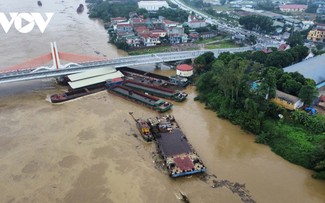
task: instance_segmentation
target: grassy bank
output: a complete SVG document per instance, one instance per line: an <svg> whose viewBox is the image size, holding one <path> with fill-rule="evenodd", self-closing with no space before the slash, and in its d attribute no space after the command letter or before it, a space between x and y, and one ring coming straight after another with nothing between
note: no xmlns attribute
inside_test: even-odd
<svg viewBox="0 0 325 203"><path fill-rule="evenodd" d="M225 42L221 42L220 44L210 44L203 46L207 49L216 49L229 48L233 48L240 47L240 46L232 42L228 41L223 41Z"/></svg>
<svg viewBox="0 0 325 203"><path fill-rule="evenodd" d="M196 50L200 48L199 45L194 44L188 45L190 44L178 44L180 45L162 46L146 47L127 51L129 55L134 55L151 54L163 52L170 52L181 51L185 51Z"/></svg>

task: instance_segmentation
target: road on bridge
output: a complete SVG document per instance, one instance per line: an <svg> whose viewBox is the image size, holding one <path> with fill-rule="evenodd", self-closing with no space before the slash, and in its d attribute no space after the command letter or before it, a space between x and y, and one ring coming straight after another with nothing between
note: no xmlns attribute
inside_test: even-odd
<svg viewBox="0 0 325 203"><path fill-rule="evenodd" d="M245 51L252 50L252 47L243 47L239 48L216 49L206 50L183 51L175 52L167 52L161 53L132 56L122 57L109 60L90 62L83 63L76 65L71 65L64 69L52 69L50 70L46 69L35 71L36 67L30 69L0 73L0 84L12 82L31 80L46 78L56 77L80 72L105 66L118 67L132 66L139 65L160 63L172 61L176 61L194 58L204 53L209 52L213 52L216 58L220 53L227 52L241 52Z"/></svg>

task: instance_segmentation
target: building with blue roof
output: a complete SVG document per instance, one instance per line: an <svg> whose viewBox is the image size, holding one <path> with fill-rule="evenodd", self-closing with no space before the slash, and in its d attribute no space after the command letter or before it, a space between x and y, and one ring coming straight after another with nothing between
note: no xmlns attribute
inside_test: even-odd
<svg viewBox="0 0 325 203"><path fill-rule="evenodd" d="M310 78L316 82L318 88L325 86L325 54L323 54L303 61L299 63L289 66L285 68L284 69L285 72L297 72L301 74L306 78Z"/></svg>

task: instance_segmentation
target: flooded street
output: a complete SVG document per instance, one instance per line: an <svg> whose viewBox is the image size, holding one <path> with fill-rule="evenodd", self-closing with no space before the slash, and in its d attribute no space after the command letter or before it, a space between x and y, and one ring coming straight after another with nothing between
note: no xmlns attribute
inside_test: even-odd
<svg viewBox="0 0 325 203"><path fill-rule="evenodd" d="M187 194L191 202L215 202L236 203L243 202L238 195L226 187L212 188L211 181L203 181L197 176L174 179L169 178L165 172L156 167L153 156L155 151L155 144L142 141L134 122L128 113L132 111L135 117L144 117L157 116L156 112L104 92L57 105L47 102L48 95L65 90L51 79L34 81L0 85L0 202L132 202L180 202L174 194L182 191ZM314 180L311 176L312 172L288 162L270 151L269 147L254 143L254 136L244 132L237 126L216 117L215 113L205 109L203 104L192 101L196 95L194 87L188 87L185 91L190 95L184 103L174 103L173 109L170 113L174 115L191 143L202 159L208 169L208 174L216 176L215 180L227 180L233 183L245 184L246 191L254 201L265 203L283 202L290 203L325 203L325 181ZM126 55L107 42L107 34L100 22L89 20L86 11L78 15L75 10L82 1L42 0L43 6L38 8L36 1L24 1L16 2L0 0L1 12L56 12L43 35L36 29L28 34L21 34L13 29L6 34L0 29L1 44L0 49L0 68L16 64L49 52L49 42L56 41L59 49L66 52L89 55L105 56L112 58ZM175 73L171 70L156 71L166 75Z"/></svg>

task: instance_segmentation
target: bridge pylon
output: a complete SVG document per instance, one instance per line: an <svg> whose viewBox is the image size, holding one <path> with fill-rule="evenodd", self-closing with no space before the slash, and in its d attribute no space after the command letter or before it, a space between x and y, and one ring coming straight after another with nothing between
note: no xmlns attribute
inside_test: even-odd
<svg viewBox="0 0 325 203"><path fill-rule="evenodd" d="M51 51L53 64L52 68L54 69L58 69L57 70L61 68L63 66L60 64L60 60L58 51L57 47L56 42L52 42L50 43L51 47Z"/></svg>

